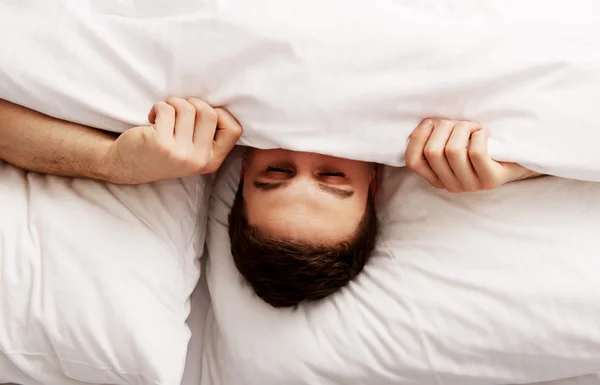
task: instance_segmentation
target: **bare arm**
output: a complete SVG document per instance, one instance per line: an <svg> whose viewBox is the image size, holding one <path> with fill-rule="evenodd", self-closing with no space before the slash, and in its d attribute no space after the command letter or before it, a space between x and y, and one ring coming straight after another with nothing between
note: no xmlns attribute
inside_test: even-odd
<svg viewBox="0 0 600 385"><path fill-rule="evenodd" d="M110 148L116 139L109 134L87 127L58 120L8 102L0 100L0 159L12 164L31 171L64 176L89 178L110 181L109 173L105 161Z"/></svg>
<svg viewBox="0 0 600 385"><path fill-rule="evenodd" d="M81 177L106 181L117 184L139 184L212 172L218 169L241 135L243 129L228 112L221 108L213 108L204 102L194 98L186 100L172 97L153 106L149 116L152 125L133 127L116 138L110 134L84 126L55 119L0 99L0 159L30 171L72 177Z"/></svg>

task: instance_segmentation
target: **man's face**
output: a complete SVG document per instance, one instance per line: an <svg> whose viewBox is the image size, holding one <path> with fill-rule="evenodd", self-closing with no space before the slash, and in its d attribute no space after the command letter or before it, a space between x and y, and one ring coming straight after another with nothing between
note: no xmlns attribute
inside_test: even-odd
<svg viewBox="0 0 600 385"><path fill-rule="evenodd" d="M375 177L375 168L373 164L312 153L290 151L281 149L271 150L248 149L243 171L244 183L243 190L249 224L264 233L283 239L298 241L308 241L326 245L339 243L353 236L365 212L370 186Z"/></svg>

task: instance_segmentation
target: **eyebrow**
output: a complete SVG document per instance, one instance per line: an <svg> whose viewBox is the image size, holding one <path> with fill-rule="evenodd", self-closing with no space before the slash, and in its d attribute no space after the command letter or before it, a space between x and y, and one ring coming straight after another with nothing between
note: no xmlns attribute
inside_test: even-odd
<svg viewBox="0 0 600 385"><path fill-rule="evenodd" d="M317 183L317 187L323 191L336 197L340 199L346 199L352 197L356 192L352 189L342 188L328 185L320 183ZM285 188L289 186L289 181L282 181L266 182L257 180L253 182L253 186L258 189L262 191L270 191L282 188Z"/></svg>

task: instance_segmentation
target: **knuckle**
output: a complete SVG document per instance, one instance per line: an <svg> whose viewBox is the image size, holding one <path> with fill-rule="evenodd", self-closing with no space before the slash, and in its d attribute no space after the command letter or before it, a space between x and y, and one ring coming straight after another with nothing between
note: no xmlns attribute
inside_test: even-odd
<svg viewBox="0 0 600 385"><path fill-rule="evenodd" d="M444 151L447 157L451 158L455 158L459 157L462 153L464 149L459 146L453 145L447 145Z"/></svg>
<svg viewBox="0 0 600 385"><path fill-rule="evenodd" d="M210 162L203 158L197 158L192 161L190 165L196 171L194 172L203 173L208 173L212 172L210 166L211 166Z"/></svg>
<svg viewBox="0 0 600 385"><path fill-rule="evenodd" d="M188 99L188 103L194 107L195 111L201 115L206 118L210 118L214 117L214 121L218 119L217 111L208 104L200 99L193 98Z"/></svg>
<svg viewBox="0 0 600 385"><path fill-rule="evenodd" d="M455 125L455 122L451 120L445 119L441 119L436 122L435 127L437 128L441 126L451 126Z"/></svg>
<svg viewBox="0 0 600 385"><path fill-rule="evenodd" d="M441 159L444 155L443 149L434 148L428 147L427 146L424 150L424 154L427 159L434 160Z"/></svg>
<svg viewBox="0 0 600 385"><path fill-rule="evenodd" d="M144 143L148 144L152 143L155 139L155 131L156 133L154 126L144 126L141 132L141 137L144 142Z"/></svg>
<svg viewBox="0 0 600 385"><path fill-rule="evenodd" d="M216 124L218 120L218 114L216 110L211 107L207 105L207 108L198 111L201 115L202 118L207 120Z"/></svg>
<svg viewBox="0 0 600 385"><path fill-rule="evenodd" d="M417 137L426 135L437 125L437 121L433 120L432 119L432 123L429 125L423 124L423 123L418 126L417 127L413 132L412 136L417 136Z"/></svg>
<svg viewBox="0 0 600 385"><path fill-rule="evenodd" d="M479 141L485 138L485 131L484 131L480 129L471 134L471 138L472 140L474 139Z"/></svg>
<svg viewBox="0 0 600 385"><path fill-rule="evenodd" d="M183 165L189 163L189 159L188 154L184 151L176 151L172 153L171 154L170 159L172 163L179 165Z"/></svg>
<svg viewBox="0 0 600 385"><path fill-rule="evenodd" d="M155 149L158 153L163 155L167 155L171 153L172 149L171 145L162 141L158 141L155 145Z"/></svg>
<svg viewBox="0 0 600 385"><path fill-rule="evenodd" d="M190 162L191 154L191 149L187 147L179 146L175 147L177 148L172 148L169 154L171 162L172 162L179 165L187 164Z"/></svg>
<svg viewBox="0 0 600 385"><path fill-rule="evenodd" d="M237 124L233 124L230 130L232 134L239 138L242 135L243 131L241 125Z"/></svg>
<svg viewBox="0 0 600 385"><path fill-rule="evenodd" d="M470 132L473 129L480 126L479 123L471 121L458 121L457 124L456 128L459 129Z"/></svg>
<svg viewBox="0 0 600 385"><path fill-rule="evenodd" d="M153 109L157 112L158 112L162 111L169 105L164 102L160 101L162 102L158 102L153 105Z"/></svg>
<svg viewBox="0 0 600 385"><path fill-rule="evenodd" d="M187 99L187 102L194 106L197 110L210 109L211 109L210 105L202 100L194 97Z"/></svg>
<svg viewBox="0 0 600 385"><path fill-rule="evenodd" d="M173 96L171 96L166 99L166 103L170 105L178 105L182 103L183 101L183 99Z"/></svg>
<svg viewBox="0 0 600 385"><path fill-rule="evenodd" d="M174 115L175 110L173 106L170 105L165 102L157 102L154 107L158 115L159 114L169 114L173 113Z"/></svg>
<svg viewBox="0 0 600 385"><path fill-rule="evenodd" d="M186 114L195 113L195 109L194 106L187 101L181 98L175 97L170 97L167 101L170 105L174 106L178 113L182 113Z"/></svg>
<svg viewBox="0 0 600 385"><path fill-rule="evenodd" d="M196 111L196 110L193 105L189 103L186 101L179 106L180 112L181 113L187 114L190 115L195 115Z"/></svg>
<svg viewBox="0 0 600 385"><path fill-rule="evenodd" d="M484 154L483 153L480 149L474 148L470 148L468 151L468 153L469 157L473 160L480 160L484 158Z"/></svg>
<svg viewBox="0 0 600 385"><path fill-rule="evenodd" d="M458 133L465 136L469 136L471 132L471 126L465 123L462 123L458 125L453 129Z"/></svg>
<svg viewBox="0 0 600 385"><path fill-rule="evenodd" d="M405 161L406 161L406 166L410 169L414 171L415 171L419 168L420 168L422 162L421 162L419 158L410 156L412 157L407 157Z"/></svg>

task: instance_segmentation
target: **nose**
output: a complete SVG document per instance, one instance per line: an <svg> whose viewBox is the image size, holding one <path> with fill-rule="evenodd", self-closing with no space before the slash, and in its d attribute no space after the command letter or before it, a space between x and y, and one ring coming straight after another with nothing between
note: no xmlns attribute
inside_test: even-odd
<svg viewBox="0 0 600 385"><path fill-rule="evenodd" d="M311 177L309 174L303 173L305 174L296 175L291 185L286 189L284 194L288 195L289 202L293 202L300 207L306 207L319 208L322 203L322 196Z"/></svg>

